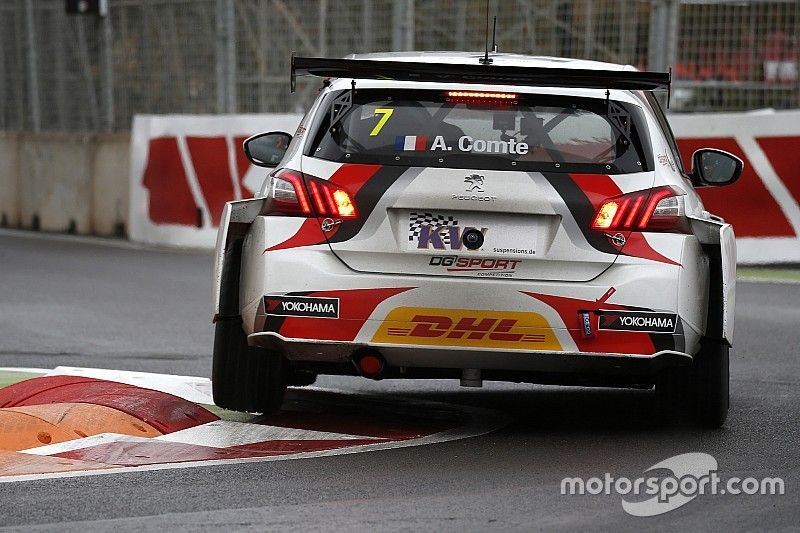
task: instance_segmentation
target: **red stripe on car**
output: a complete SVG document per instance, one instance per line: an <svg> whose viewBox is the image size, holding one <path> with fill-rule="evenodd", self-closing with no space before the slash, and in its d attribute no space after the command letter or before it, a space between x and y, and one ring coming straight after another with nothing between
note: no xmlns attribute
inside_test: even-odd
<svg viewBox="0 0 800 533"><path fill-rule="evenodd" d="M570 177L587 197L596 212L607 199L621 195L623 192L610 176L601 174L569 174Z"/></svg>
<svg viewBox="0 0 800 533"><path fill-rule="evenodd" d="M346 164L341 167L330 177L330 181L345 188L351 196L355 196L364 184L371 179L381 167L381 165Z"/></svg>
<svg viewBox="0 0 800 533"><path fill-rule="evenodd" d="M308 246L322 244L327 241L320 227L319 221L315 218L310 218L304 220L297 232L291 237L285 241L267 248L264 252ZM338 226L333 228L334 234Z"/></svg>
<svg viewBox="0 0 800 533"><path fill-rule="evenodd" d="M630 232L628 236L625 245L621 251L624 255L647 259L677 266L682 266L681 264L659 253L649 244L644 236L641 232Z"/></svg>

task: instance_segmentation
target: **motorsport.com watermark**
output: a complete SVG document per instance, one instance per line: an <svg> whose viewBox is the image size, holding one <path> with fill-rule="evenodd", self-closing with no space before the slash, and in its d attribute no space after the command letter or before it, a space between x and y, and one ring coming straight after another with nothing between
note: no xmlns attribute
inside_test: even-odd
<svg viewBox="0 0 800 533"><path fill-rule="evenodd" d="M633 479L625 477L615 477L606 472L602 477L593 477L586 479L578 477L567 477L562 480L560 488L562 495L584 495L617 494L622 496L622 508L629 514L643 517L659 515L678 508L701 495L783 495L785 491L784 479L777 477L767 477L759 479L751 477L742 478L736 477L723 478L719 476L717 460L709 454L695 452L674 456L652 466L645 471L654 473Z"/></svg>

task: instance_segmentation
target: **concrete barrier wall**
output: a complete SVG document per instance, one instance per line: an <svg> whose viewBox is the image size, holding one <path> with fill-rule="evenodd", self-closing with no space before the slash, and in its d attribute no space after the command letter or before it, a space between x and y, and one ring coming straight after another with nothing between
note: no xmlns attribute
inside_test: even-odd
<svg viewBox="0 0 800 533"><path fill-rule="evenodd" d="M19 226L19 197L18 193L19 171L19 135L10 133L0 132L0 226L13 227Z"/></svg>
<svg viewBox="0 0 800 533"><path fill-rule="evenodd" d="M127 226L130 165L130 136L126 134L114 135L66 134L20 134L2 133L0 137L0 219L6 227L107 236L124 234Z"/></svg>

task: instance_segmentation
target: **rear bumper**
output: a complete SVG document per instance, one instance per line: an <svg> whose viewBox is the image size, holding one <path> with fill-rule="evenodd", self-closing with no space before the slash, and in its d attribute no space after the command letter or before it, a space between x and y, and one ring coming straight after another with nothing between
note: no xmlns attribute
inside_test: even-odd
<svg viewBox="0 0 800 533"><path fill-rule="evenodd" d="M251 234L262 235L245 241L240 296L244 328L250 343L279 351L294 362L346 364L357 350L369 347L379 350L391 367L441 369L475 368L517 372L651 373L687 361L696 353L704 330L708 275L690 238L684 239L683 266L622 256L602 274L587 282L537 281L440 276L390 275L354 271L345 266L325 244L265 252L262 229L257 221ZM674 315L676 326L671 332L600 330L602 313L637 311ZM274 313L268 304L282 298L304 298L327 304L335 299L336 310L329 316L313 317ZM476 327L484 321L491 324L485 336L472 336L469 328L458 334L462 322ZM592 335L583 336L581 315L587 311L592 321ZM414 333L424 330L431 334L427 340ZM420 316L428 321L419 331ZM518 341L507 340L518 335Z"/></svg>

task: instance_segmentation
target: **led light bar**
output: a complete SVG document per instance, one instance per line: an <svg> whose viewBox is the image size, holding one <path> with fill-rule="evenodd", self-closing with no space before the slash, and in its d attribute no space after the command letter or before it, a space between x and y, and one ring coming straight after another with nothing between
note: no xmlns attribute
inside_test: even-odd
<svg viewBox="0 0 800 533"><path fill-rule="evenodd" d="M488 92L462 91L448 91L446 95L450 98L467 99L484 99L507 100L516 100L519 96L514 93Z"/></svg>

